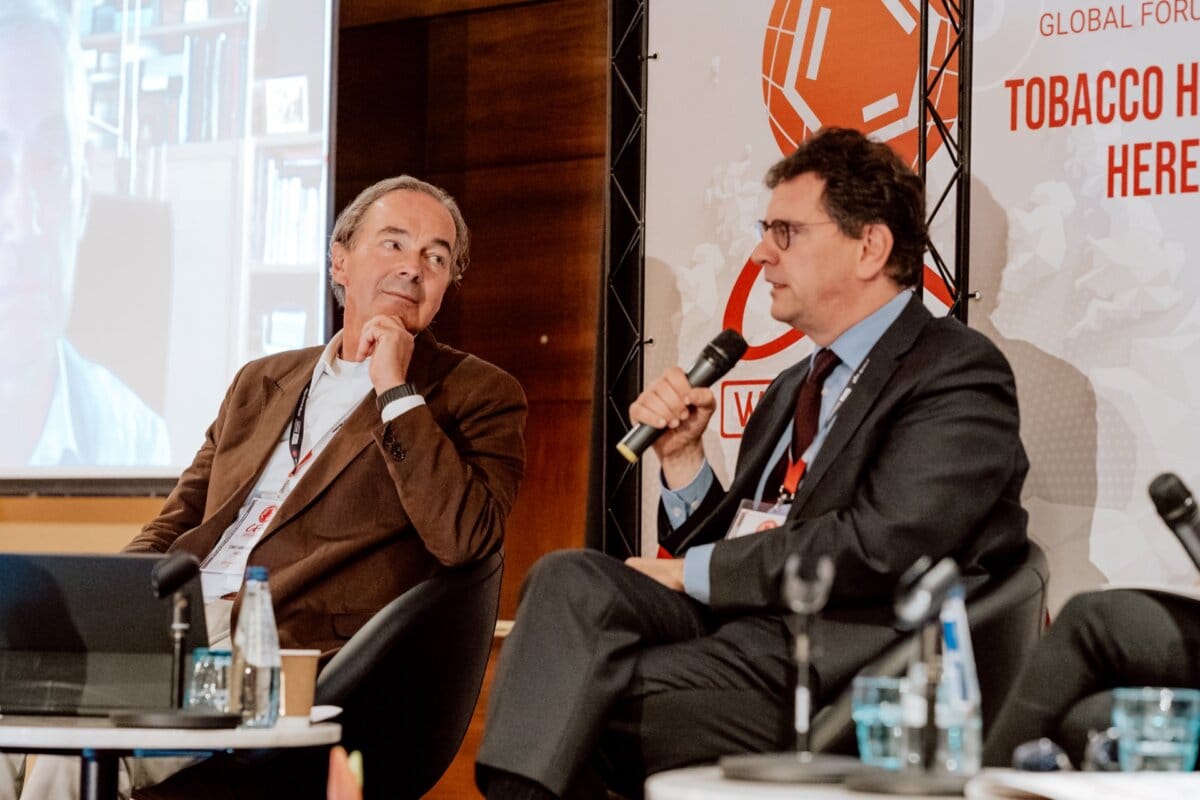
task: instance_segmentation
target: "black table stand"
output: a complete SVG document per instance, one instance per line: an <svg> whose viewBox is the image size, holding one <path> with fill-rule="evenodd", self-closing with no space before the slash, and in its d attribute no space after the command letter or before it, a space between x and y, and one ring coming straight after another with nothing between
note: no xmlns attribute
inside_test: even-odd
<svg viewBox="0 0 1200 800"><path fill-rule="evenodd" d="M88 749L81 752L80 794L81 800L95 800L118 796L118 754L108 751L100 751Z"/></svg>

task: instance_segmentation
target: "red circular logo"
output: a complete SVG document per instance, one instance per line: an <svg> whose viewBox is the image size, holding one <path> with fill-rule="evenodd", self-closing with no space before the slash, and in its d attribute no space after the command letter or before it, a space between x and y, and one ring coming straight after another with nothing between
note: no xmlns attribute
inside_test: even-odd
<svg viewBox="0 0 1200 800"><path fill-rule="evenodd" d="M732 328L740 333L744 333L744 324L746 309L752 287L763 267L748 258L738 277L727 301L722 324L723 329ZM742 359L748 361L766 358L784 350L804 337L802 332L793 328L789 329L774 339L763 344L751 344Z"/></svg>
<svg viewBox="0 0 1200 800"><path fill-rule="evenodd" d="M915 169L918 124L922 120L919 60L919 6L915 0L878 0L849 4L823 0L775 0L763 44L762 87L770 128L782 153L786 155L820 127L834 125L857 128L877 140L886 142ZM950 55L932 101L941 118L951 125L957 113L958 59L956 51ZM930 82L950 53L951 24L931 9L929 19L930 60L924 77ZM942 141L931 125L927 156L931 158Z"/></svg>
<svg viewBox="0 0 1200 800"><path fill-rule="evenodd" d="M832 0L775 0L763 44L762 87L770 128L782 154L787 155L822 126L836 125L857 128L873 138L887 143L915 169L918 125L921 119L921 72L919 68L919 12L916 0L880 0L835 6ZM957 113L957 50L949 56L952 25L930 9L930 59L924 78L931 81L945 60L946 64L931 101L942 119L952 126ZM747 259L731 291L723 318L723 327L742 331L749 295L762 267ZM787 349L803 337L802 331L788 330L769 342L751 345L743 360L763 359ZM949 307L949 293L939 276L926 265L925 287ZM927 139L927 158L931 158L942 142L936 131Z"/></svg>

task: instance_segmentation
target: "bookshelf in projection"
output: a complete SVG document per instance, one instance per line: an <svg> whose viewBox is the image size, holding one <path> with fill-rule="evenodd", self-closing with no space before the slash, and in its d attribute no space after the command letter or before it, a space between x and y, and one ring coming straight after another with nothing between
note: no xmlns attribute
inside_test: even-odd
<svg viewBox="0 0 1200 800"><path fill-rule="evenodd" d="M127 344L98 342L96 324L101 313L110 326L115 287L78 295L72 337L92 349L88 354L139 390L168 423L173 465L187 464L234 371L250 358L319 342L323 337L325 246L328 187L328 108L333 0L77 0L75 9L87 86L89 183L93 204L134 199L169 210L169 278L158 296L140 298L135 336L154 339L162 358L130 357ZM132 220L126 231L91 235L103 249L142 229ZM164 330L145 331L146 319L161 306ZM80 250L81 269L90 255Z"/></svg>

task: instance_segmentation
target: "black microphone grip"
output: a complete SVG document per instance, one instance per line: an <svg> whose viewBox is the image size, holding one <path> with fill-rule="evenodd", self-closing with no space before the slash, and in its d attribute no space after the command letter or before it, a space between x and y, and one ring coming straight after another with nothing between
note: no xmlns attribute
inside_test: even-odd
<svg viewBox="0 0 1200 800"><path fill-rule="evenodd" d="M1200 571L1200 511L1190 491L1175 473L1161 473L1149 485L1148 492L1159 515L1167 526L1175 535L1196 567Z"/></svg>
<svg viewBox="0 0 1200 800"><path fill-rule="evenodd" d="M929 556L923 556L902 577L895 601L894 607L899 629L904 630L916 630L938 614L948 593L960 579L960 572L954 559L946 557L931 565Z"/></svg>
<svg viewBox="0 0 1200 800"><path fill-rule="evenodd" d="M689 385L694 388L709 387L729 371L746 352L748 345L740 334L732 329L726 329L716 336L706 347L686 374ZM664 429L641 423L630 430L615 447L630 463L636 463L644 452L664 433Z"/></svg>
<svg viewBox="0 0 1200 800"><path fill-rule="evenodd" d="M157 598L162 599L172 594L184 585L199 572L199 562L192 554L178 551L169 555L157 564L151 572L151 587Z"/></svg>

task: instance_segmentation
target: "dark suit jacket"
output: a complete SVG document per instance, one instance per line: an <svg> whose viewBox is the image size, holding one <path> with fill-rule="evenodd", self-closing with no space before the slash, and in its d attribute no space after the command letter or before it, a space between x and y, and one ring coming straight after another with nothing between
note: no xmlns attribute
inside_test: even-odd
<svg viewBox="0 0 1200 800"><path fill-rule="evenodd" d="M817 456L803 480L785 524L766 533L722 541L741 500L751 498L771 452L793 412L797 391L808 370L808 360L783 372L769 387L748 422L729 491L716 485L683 526L673 530L660 512L660 543L677 556L695 544L716 542L710 566L711 605L718 613L777 613L783 611L780 589L785 558L795 551L808 563L823 554L833 558L837 572L827 611L813 625L814 645L823 652L814 665L824 681L839 682L895 638L891 606L896 579L920 555L955 557L970 593L1013 566L1025 554L1027 516L1018 499L1029 464L1018 436L1018 414L1013 375L1001 352L982 335L949 318L933 318L916 295L874 347L855 387L840 409Z"/></svg>
<svg viewBox="0 0 1200 800"><path fill-rule="evenodd" d="M358 630L372 614L408 588L447 566L487 556L501 547L505 523L524 471L525 398L516 380L493 365L440 344L427 332L419 335L408 375L427 403L383 425L373 391L359 405L285 499L248 562L268 566L281 646L319 648L328 656ZM308 383L322 347L277 354L246 364L235 378L198 454L180 479L161 512L126 549L132 551L185 550L203 559L231 523L291 420L302 388Z"/></svg>

